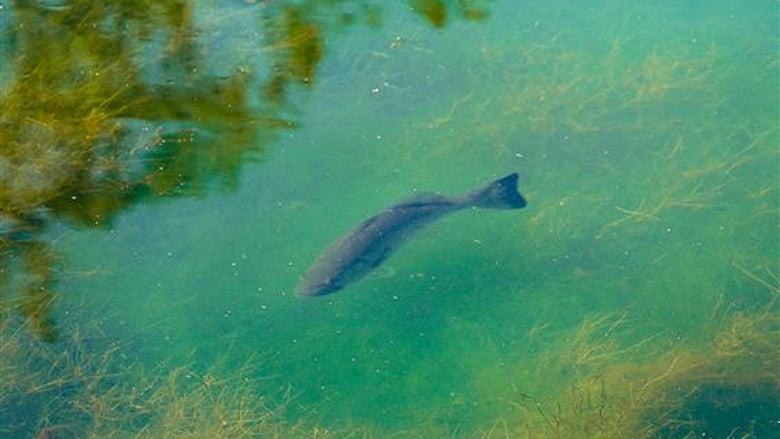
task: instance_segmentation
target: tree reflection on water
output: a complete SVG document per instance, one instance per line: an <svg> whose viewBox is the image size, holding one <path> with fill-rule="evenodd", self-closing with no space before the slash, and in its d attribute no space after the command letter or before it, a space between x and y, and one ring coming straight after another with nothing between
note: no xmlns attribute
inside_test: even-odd
<svg viewBox="0 0 780 439"><path fill-rule="evenodd" d="M15 0L4 9L0 43L2 105L0 113L0 323L5 324L12 313L21 313L30 329L43 340L56 341L57 332L50 314L57 282L54 266L58 255L41 236L51 221L64 221L77 227L108 228L115 215L134 204L158 198L202 195L208 187L235 189L242 163L259 157L280 132L295 128L295 121L288 116L288 95L292 87L309 87L316 82L317 67L324 56L323 43L326 33L358 24L377 26L381 23L381 7L366 1L335 0L288 3L279 1L247 2L242 7L257 17L257 54L268 71L255 72L235 66L221 66L225 71L217 72L203 49L210 42L197 33L196 3L183 0L47 1ZM483 2L430 0L410 0L411 10L435 28L444 26L452 16L477 22L485 17Z"/></svg>

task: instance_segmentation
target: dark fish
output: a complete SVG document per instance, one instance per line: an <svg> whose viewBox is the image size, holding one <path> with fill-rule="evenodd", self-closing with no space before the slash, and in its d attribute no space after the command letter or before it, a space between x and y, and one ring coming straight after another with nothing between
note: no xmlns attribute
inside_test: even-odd
<svg viewBox="0 0 780 439"><path fill-rule="evenodd" d="M518 209L526 206L526 201L518 191L517 186L518 176L516 172L483 186L458 197L449 198L436 193L422 193L393 206L361 223L327 248L318 258L304 275L297 289L299 294L309 296L330 294L363 277L378 266L412 234L427 224L450 213L469 207L496 209Z"/></svg>

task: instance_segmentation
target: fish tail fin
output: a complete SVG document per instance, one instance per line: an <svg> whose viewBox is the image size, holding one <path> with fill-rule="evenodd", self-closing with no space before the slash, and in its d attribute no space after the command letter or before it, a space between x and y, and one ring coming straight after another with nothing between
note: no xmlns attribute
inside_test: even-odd
<svg viewBox="0 0 780 439"><path fill-rule="evenodd" d="M483 187L478 188L468 193L464 196L462 201L466 206L493 209L518 209L526 206L526 201L517 189L518 173L513 173L504 177L494 181Z"/></svg>

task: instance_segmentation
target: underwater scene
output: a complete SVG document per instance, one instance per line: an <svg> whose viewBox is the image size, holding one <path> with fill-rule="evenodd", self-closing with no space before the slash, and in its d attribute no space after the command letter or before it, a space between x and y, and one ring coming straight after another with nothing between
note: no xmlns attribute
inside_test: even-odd
<svg viewBox="0 0 780 439"><path fill-rule="evenodd" d="M778 2L769 0L659 1L368 0L0 0L0 438L92 438L482 438L772 439L780 437L780 117Z"/></svg>

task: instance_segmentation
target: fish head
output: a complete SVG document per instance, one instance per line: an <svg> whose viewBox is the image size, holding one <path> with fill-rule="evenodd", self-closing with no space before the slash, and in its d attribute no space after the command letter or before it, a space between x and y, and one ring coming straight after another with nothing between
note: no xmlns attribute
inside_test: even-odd
<svg viewBox="0 0 780 439"><path fill-rule="evenodd" d="M343 288L343 283L339 282L334 278L313 278L304 276L297 288L297 292L299 295L310 296L319 296L333 293Z"/></svg>

